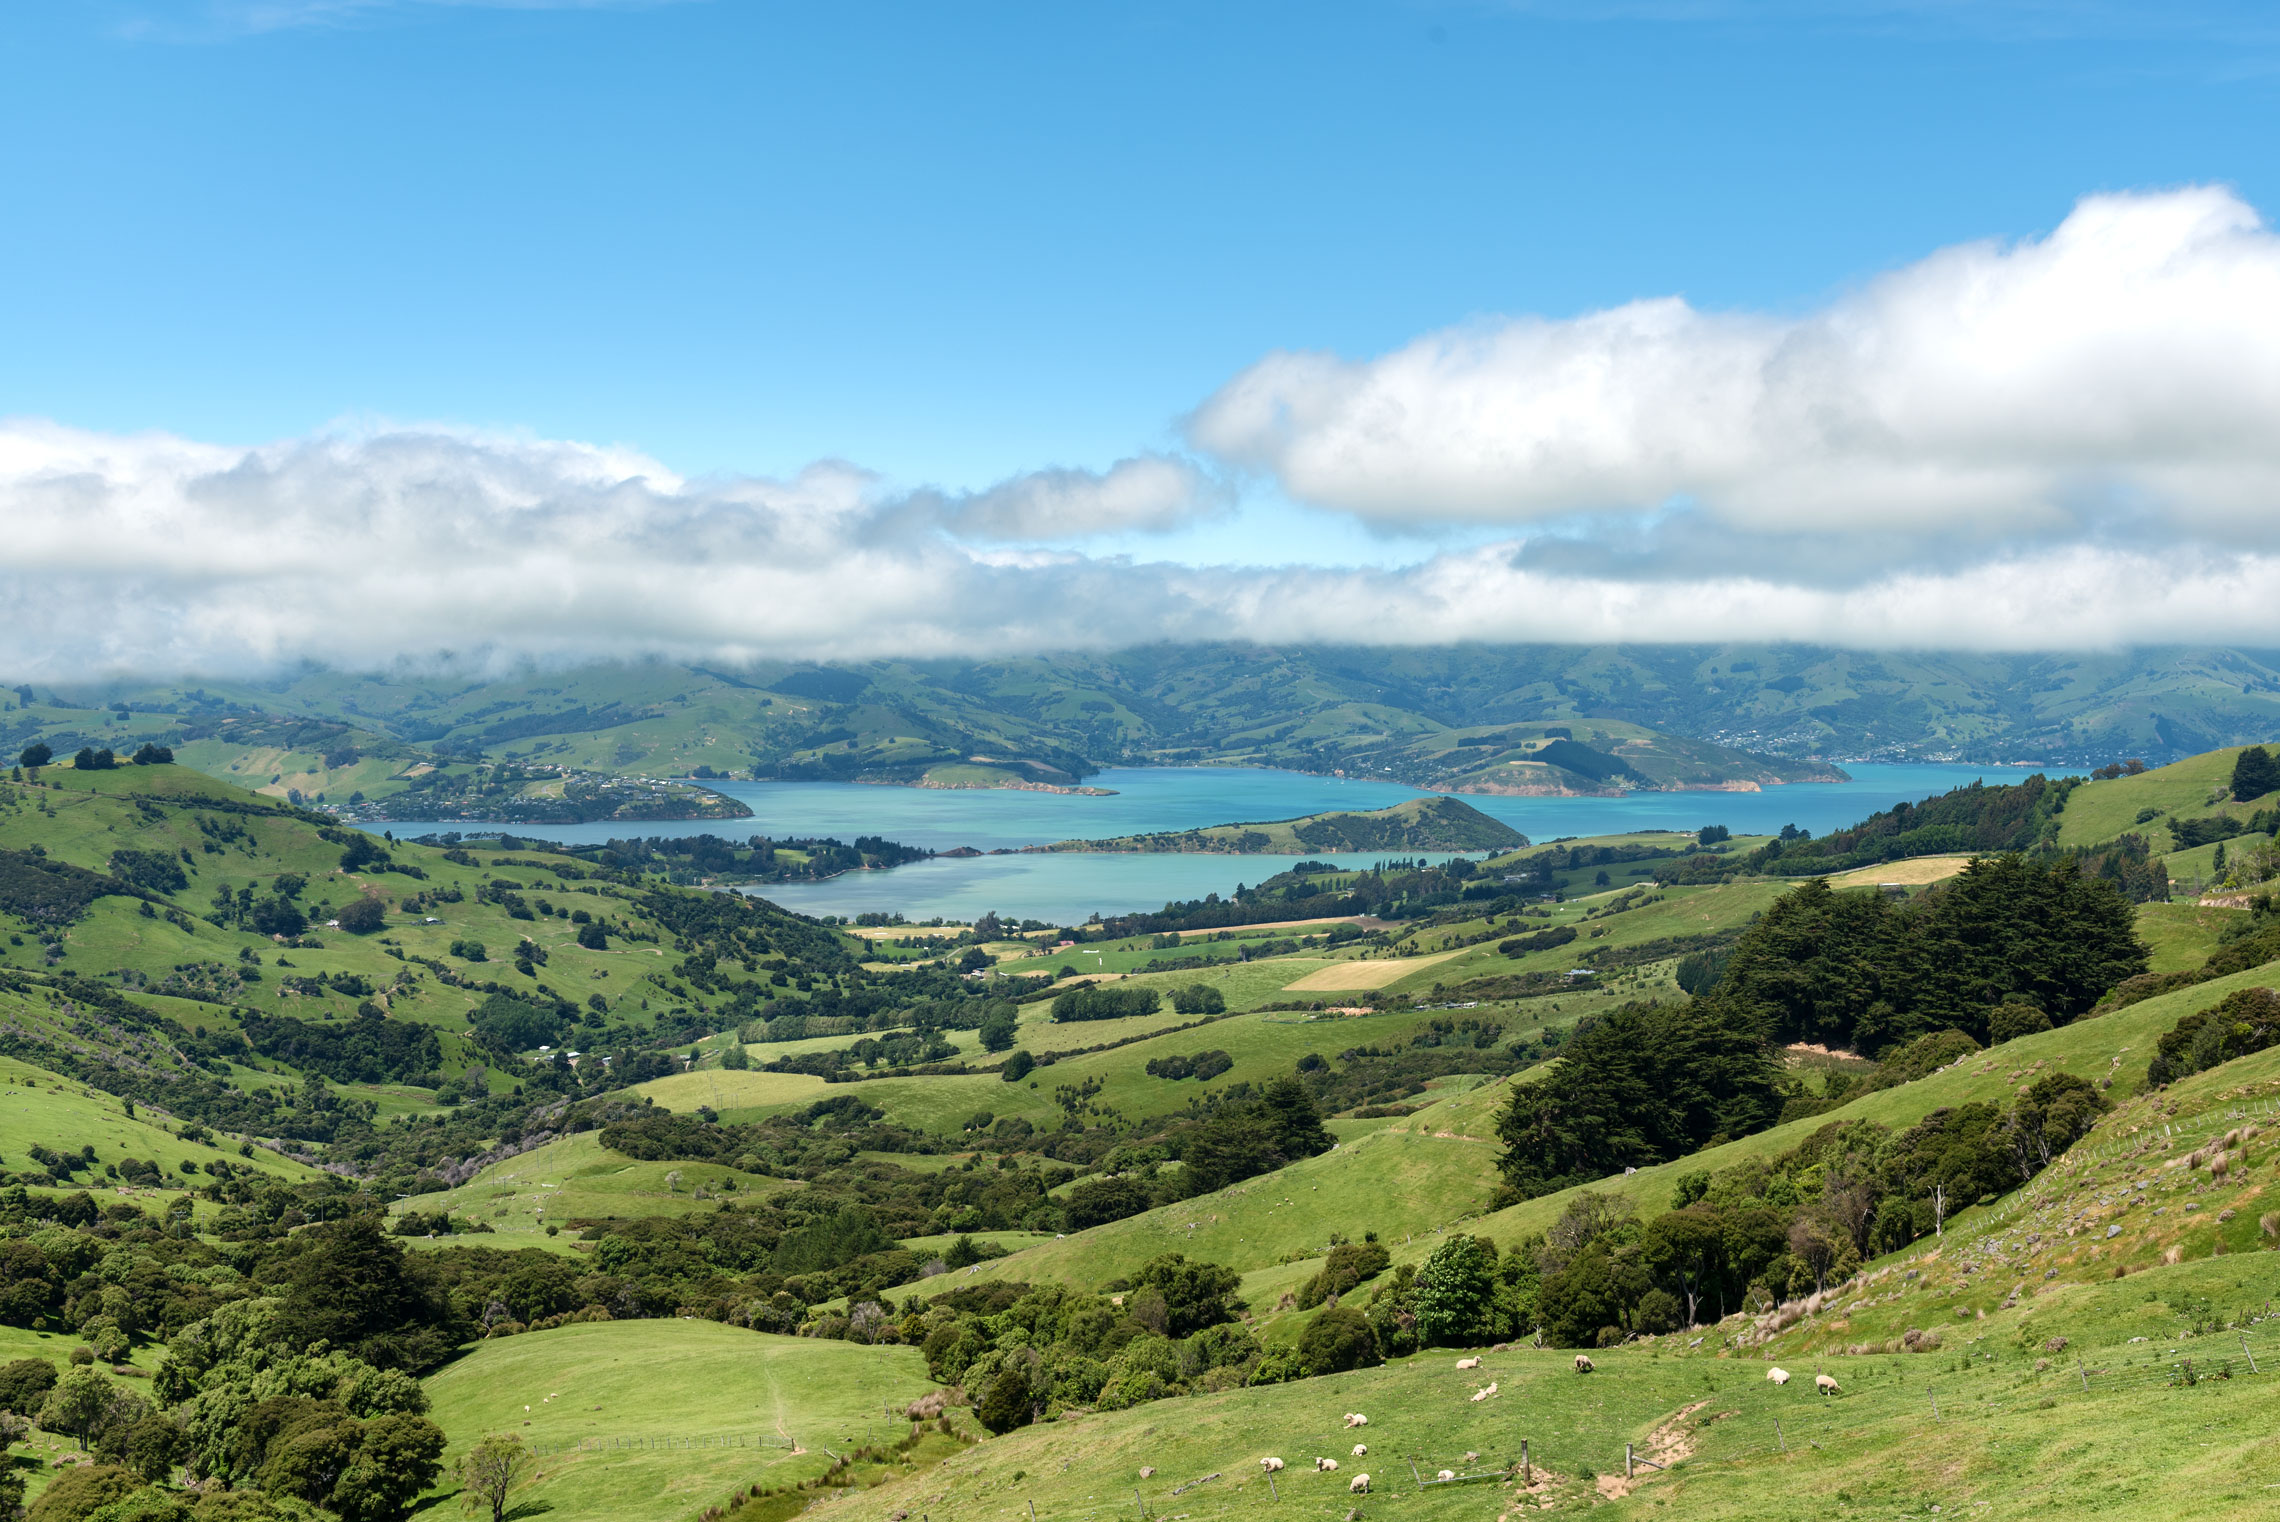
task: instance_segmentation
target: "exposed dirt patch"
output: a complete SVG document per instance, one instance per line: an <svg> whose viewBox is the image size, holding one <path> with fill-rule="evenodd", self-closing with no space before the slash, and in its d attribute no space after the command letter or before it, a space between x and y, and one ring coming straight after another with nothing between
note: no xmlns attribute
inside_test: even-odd
<svg viewBox="0 0 2280 1522"><path fill-rule="evenodd" d="M1648 1433L1644 1447L1644 1457L1666 1467L1693 1456L1696 1450L1698 1425L1691 1420L1711 1402L1706 1399L1685 1407L1670 1416Z"/></svg>

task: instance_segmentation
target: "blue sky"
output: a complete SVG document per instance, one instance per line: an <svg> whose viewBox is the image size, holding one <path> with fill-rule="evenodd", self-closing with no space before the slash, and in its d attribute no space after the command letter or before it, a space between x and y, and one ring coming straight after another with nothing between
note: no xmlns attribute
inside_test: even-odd
<svg viewBox="0 0 2280 1522"><path fill-rule="evenodd" d="M1091 555L1397 566L1527 535L1598 568L1690 558L1704 540L1775 531L1717 506L1718 471L1655 478L1648 501L1615 476L1579 480L1572 502L1503 513L1425 492L1412 512L1309 473L1247 424L1199 438L1192 417L1275 354L1325 352L1360 365L1430 338L1680 296L1696 315L1799 321L1959 245L2048 238L2085 196L2216 186L2253 212L2280 205L2274 135L2280 32L2250 7L1889 4L1181 4L1053 6L443 3L438 0L91 0L8 9L0 61L0 414L115 438L151 429L210 446L266 446L335 429L437 424L498 437L624 446L686 478L788 480L819 459L874 472L873 496L935 486L954 497L1052 466L1097 472L1149 452L1196 463L1209 503L1168 533L1118 522L1033 538ZM1900 556L1953 567L1953 523L1849 545L1822 572ZM1986 554L2127 540L2110 520L2055 535L2027 520ZM1753 561L1813 562L1793 541L1752 543Z"/></svg>

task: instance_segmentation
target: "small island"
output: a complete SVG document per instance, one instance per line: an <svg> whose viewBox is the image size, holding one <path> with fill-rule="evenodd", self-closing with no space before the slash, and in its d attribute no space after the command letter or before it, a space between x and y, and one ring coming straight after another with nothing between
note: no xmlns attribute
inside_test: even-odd
<svg viewBox="0 0 2280 1522"><path fill-rule="evenodd" d="M1239 823L1089 841L1071 840L1028 849L1045 852L1252 854L1297 855L1322 852L1393 851L1467 852L1512 850L1529 846L1529 837L1456 798L1438 795L1409 800L1380 810L1330 812L1279 821Z"/></svg>

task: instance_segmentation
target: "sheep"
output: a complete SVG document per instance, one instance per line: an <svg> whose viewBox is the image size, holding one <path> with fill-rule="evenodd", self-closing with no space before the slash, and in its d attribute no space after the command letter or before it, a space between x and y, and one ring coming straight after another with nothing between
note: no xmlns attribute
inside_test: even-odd
<svg viewBox="0 0 2280 1522"><path fill-rule="evenodd" d="M1151 1466L1142 1466L1139 1471L1139 1477L1144 1480L1152 1477L1156 1470Z"/></svg>
<svg viewBox="0 0 2280 1522"><path fill-rule="evenodd" d="M1316 1472L1335 1472L1339 1467L1338 1461L1333 1458L1319 1457L1315 1462Z"/></svg>
<svg viewBox="0 0 2280 1522"><path fill-rule="evenodd" d="M1789 1372L1777 1366L1769 1369L1766 1376L1768 1381L1778 1386L1785 1386L1791 1378Z"/></svg>
<svg viewBox="0 0 2280 1522"><path fill-rule="evenodd" d="M1467 1451L1462 1457L1462 1461L1468 1465L1477 1462L1479 1456L1477 1451Z"/></svg>
<svg viewBox="0 0 2280 1522"><path fill-rule="evenodd" d="M1498 1394L1498 1385L1493 1380L1490 1384L1475 1392L1469 1399L1474 1402L1478 1402Z"/></svg>
<svg viewBox="0 0 2280 1522"><path fill-rule="evenodd" d="M1817 1374L1815 1381L1817 1390L1823 1395L1833 1395L1839 1393L1840 1388L1836 1379L1826 1374Z"/></svg>
<svg viewBox="0 0 2280 1522"><path fill-rule="evenodd" d="M1352 1456L1359 1458L1366 1455L1368 1449L1366 1444L1360 1443L1356 1443L1351 1450Z"/></svg>
<svg viewBox="0 0 2280 1522"><path fill-rule="evenodd" d="M1368 1426L1368 1418L1362 1413L1347 1413L1344 1417L1344 1426L1349 1429Z"/></svg>
<svg viewBox="0 0 2280 1522"><path fill-rule="evenodd" d="M1349 1493L1354 1494L1362 1494L1367 1493L1370 1487L1370 1476L1365 1473L1355 1475L1349 1482Z"/></svg>
<svg viewBox="0 0 2280 1522"><path fill-rule="evenodd" d="M1437 1479L1441 1481L1447 1481L1452 1480L1456 1477L1455 1470L1445 1468L1437 1472Z"/></svg>
<svg viewBox="0 0 2280 1522"><path fill-rule="evenodd" d="M1577 1373L1588 1373L1593 1371L1595 1366L1592 1360L1585 1354L1579 1353L1575 1356L1574 1366Z"/></svg>
<svg viewBox="0 0 2280 1522"><path fill-rule="evenodd" d="M1264 1457L1259 1461L1263 1470L1269 1473L1280 1471L1285 1467L1284 1462L1281 1458L1272 1456Z"/></svg>
<svg viewBox="0 0 2280 1522"><path fill-rule="evenodd" d="M1482 1361L1479 1355L1458 1360L1455 1366L1460 1371L1475 1369L1479 1367Z"/></svg>

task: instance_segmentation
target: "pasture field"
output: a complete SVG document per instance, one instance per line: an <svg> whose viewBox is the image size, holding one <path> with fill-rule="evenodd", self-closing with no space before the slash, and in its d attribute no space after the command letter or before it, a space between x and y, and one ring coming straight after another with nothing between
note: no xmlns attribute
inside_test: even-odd
<svg viewBox="0 0 2280 1522"><path fill-rule="evenodd" d="M1286 985L1285 992L1304 992L1350 990L1368 990L1387 987L1459 954L1454 951L1419 957L1388 959L1360 959L1334 963L1320 968Z"/></svg>
<svg viewBox="0 0 2280 1522"><path fill-rule="evenodd" d="M779 1484L817 1474L829 1464L826 1447L841 1451L875 1433L900 1438L909 1424L886 1416L931 1388L917 1350L763 1334L706 1321L671 1319L579 1324L487 1341L426 1381L434 1418L451 1440L447 1463L489 1433L517 1433L545 1449L535 1480L515 1494L516 1516L546 1515L554 1522L677 1522L752 1481Z"/></svg>
<svg viewBox="0 0 2280 1522"><path fill-rule="evenodd" d="M1923 885L1944 880L1961 872L1973 858L1967 855L1917 857L1878 865L1832 876L1827 881L1835 888L1873 888L1884 884Z"/></svg>
<svg viewBox="0 0 2280 1522"><path fill-rule="evenodd" d="M487 1167L463 1185L445 1192L412 1196L391 1206L391 1215L448 1213L490 1225L490 1234L408 1238L415 1245L473 1245L504 1248L534 1247L574 1256L577 1236L567 1224L574 1220L676 1215L717 1208L721 1198L746 1199L797 1188L797 1182L711 1164L636 1161L603 1148L598 1130L561 1138ZM549 1223L562 1229L556 1236L546 1234Z"/></svg>
<svg viewBox="0 0 2280 1522"><path fill-rule="evenodd" d="M2220 812L2246 818L2260 799L2237 804L2226 801L2233 767L2243 747L2230 747L2187 758L2134 776L2090 781L2075 789L2059 817L2058 844L2062 847L2095 845L2134 831L2145 835L2157 853L2175 844L2169 830L2158 818L2141 823L2137 816L2148 809L2185 818Z"/></svg>
<svg viewBox="0 0 2280 1522"><path fill-rule="evenodd" d="M2219 948L2225 927L2246 920L2242 910L2201 906L2195 903L2164 903L2138 905L2135 931L2152 952L2151 972L2179 971L2199 967Z"/></svg>

